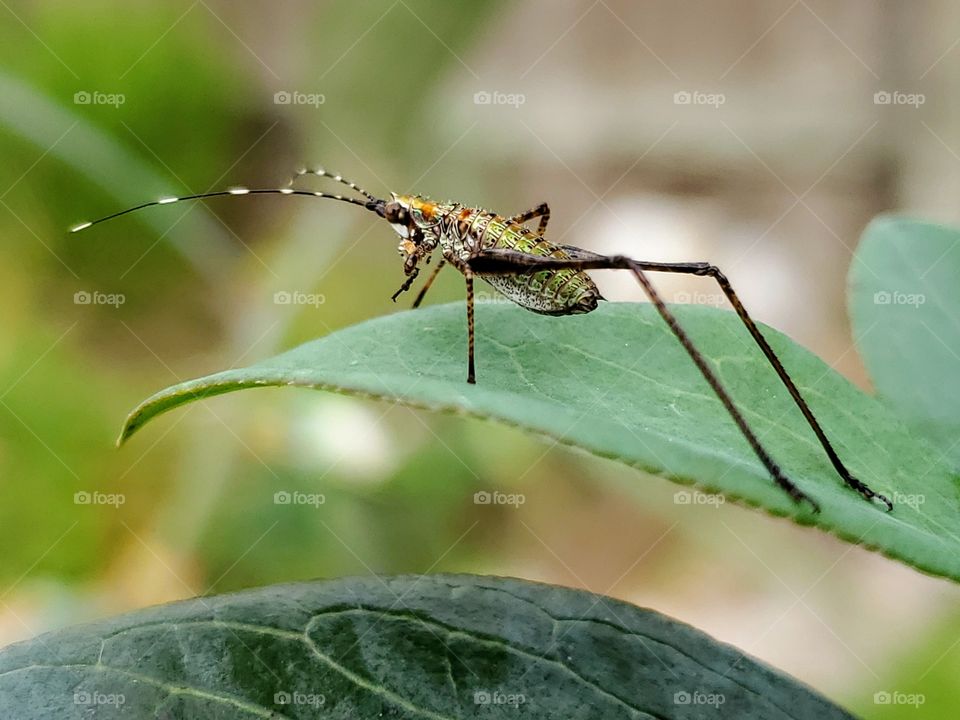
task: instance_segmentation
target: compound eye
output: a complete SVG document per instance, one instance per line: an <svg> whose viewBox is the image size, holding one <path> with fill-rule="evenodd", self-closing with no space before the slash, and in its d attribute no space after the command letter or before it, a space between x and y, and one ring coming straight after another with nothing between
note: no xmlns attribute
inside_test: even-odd
<svg viewBox="0 0 960 720"><path fill-rule="evenodd" d="M389 222L393 224L401 223L405 223L407 215L405 210L400 203L395 201L387 203L384 207L384 218Z"/></svg>

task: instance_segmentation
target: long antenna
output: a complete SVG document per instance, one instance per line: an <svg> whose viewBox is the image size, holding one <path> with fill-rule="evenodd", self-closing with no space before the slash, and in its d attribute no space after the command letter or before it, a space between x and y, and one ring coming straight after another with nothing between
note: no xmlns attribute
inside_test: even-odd
<svg viewBox="0 0 960 720"><path fill-rule="evenodd" d="M243 187L237 187L226 190L175 197L175 196L161 198L155 201L144 203L95 220L81 223L70 228L70 232L77 232L118 217L149 207L170 204L185 201L203 199L222 196L236 196L262 194L296 195L301 196L332 199L354 204L376 213L382 216L384 201L364 193L368 200L361 200L336 194L332 194L316 191L298 190L291 188L251 189Z"/></svg>
<svg viewBox="0 0 960 720"><path fill-rule="evenodd" d="M314 169L300 168L297 172L290 180L287 184L287 187L292 186L297 179L305 175L311 175L328 178L345 185L360 193L370 200L376 200L375 197L355 183L338 174L332 173L320 167Z"/></svg>

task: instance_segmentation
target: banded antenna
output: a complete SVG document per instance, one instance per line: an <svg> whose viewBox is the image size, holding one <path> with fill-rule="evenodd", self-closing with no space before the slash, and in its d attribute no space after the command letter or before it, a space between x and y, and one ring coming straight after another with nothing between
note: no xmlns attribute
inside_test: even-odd
<svg viewBox="0 0 960 720"><path fill-rule="evenodd" d="M313 169L301 168L296 173L287 183L287 187L291 187L296 180L305 175L310 175L328 178L345 185L360 193L370 200L378 200L374 196L353 182L338 174L331 173L320 167Z"/></svg>
<svg viewBox="0 0 960 720"><path fill-rule="evenodd" d="M181 196L163 197L157 200L140 204L95 220L80 223L70 228L72 234L101 223L150 207L192 200L198 200L216 197L272 194L324 198L350 203L374 212L382 216L385 201L376 197L339 175L331 174L319 168L315 170L301 169L290 181L287 187L277 188L256 188L236 187L219 191ZM295 189L289 186L299 177L307 174L330 178L359 192L364 196L365 200L325 192Z"/></svg>

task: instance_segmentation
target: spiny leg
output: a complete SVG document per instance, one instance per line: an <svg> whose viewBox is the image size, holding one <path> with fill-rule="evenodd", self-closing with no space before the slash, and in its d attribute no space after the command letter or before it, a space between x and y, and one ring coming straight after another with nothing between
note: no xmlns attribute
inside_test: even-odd
<svg viewBox="0 0 960 720"><path fill-rule="evenodd" d="M882 494L876 492L864 483L852 475L838 455L806 401L761 331L743 305L726 277L717 267L707 263L642 263L637 263L645 270L711 277L716 281L754 340L776 372L816 436L834 468L847 485L869 500L876 499L887 507L888 511L893 509L893 503Z"/></svg>
<svg viewBox="0 0 960 720"><path fill-rule="evenodd" d="M633 264L630 268L661 316L678 339L715 393L721 401L757 456L779 486L796 502L808 502L816 513L820 511L819 504L803 492L785 475L763 446L719 379L656 291L639 265Z"/></svg>
<svg viewBox="0 0 960 720"><path fill-rule="evenodd" d="M550 209L548 203L544 202L534 208L525 212L516 215L510 219L511 222L521 224L535 218L540 218L540 220L537 232L541 237L544 236L550 217Z"/></svg>
<svg viewBox="0 0 960 720"><path fill-rule="evenodd" d="M441 258L429 277L421 288L412 305L414 309L419 307L435 279L446 263L445 259Z"/></svg>
<svg viewBox="0 0 960 720"><path fill-rule="evenodd" d="M764 447L719 379L652 285L644 272L646 264L621 256L592 256L588 259L565 260L531 255L510 250L491 249L483 252L469 263L474 272L505 274L516 274L538 269L564 268L579 269L628 269L633 273L651 302L690 357L721 402L754 452L777 484L795 501L809 503L813 510L819 512L819 505L786 476Z"/></svg>
<svg viewBox="0 0 960 720"><path fill-rule="evenodd" d="M464 272L466 283L466 295L468 338L468 375L467 382L474 385L476 381L475 374L475 361L474 357L475 339L474 298L473 273L468 267Z"/></svg>

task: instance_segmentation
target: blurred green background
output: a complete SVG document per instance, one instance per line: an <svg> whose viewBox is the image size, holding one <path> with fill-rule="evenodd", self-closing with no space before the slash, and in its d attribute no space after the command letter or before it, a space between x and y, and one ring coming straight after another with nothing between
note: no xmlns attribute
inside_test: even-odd
<svg viewBox="0 0 960 720"><path fill-rule="evenodd" d="M388 300L403 280L392 231L355 207L295 198L246 198L155 208L71 237L66 227L147 199L238 185L278 187L302 164L338 171L376 193L415 191L514 213L548 199L553 240L655 259L712 260L723 267L756 316L786 331L867 388L846 319L843 282L860 231L872 214L892 208L956 222L960 139L956 93L960 10L948 2L725 0L715 3L611 0L230 2L28 2L0 1L0 309L0 643L156 602L277 582L354 574L455 571L517 575L606 593L676 616L789 672L870 717L954 717L960 696L960 618L957 588L823 535L731 506L677 504L670 484L493 424L319 393L264 390L217 398L169 414L119 451L112 445L125 413L146 395L178 380L253 361L317 336L405 306ZM719 303L713 287L687 280L659 279L670 300ZM473 492L496 489L525 495L521 508L474 505ZM598 278L607 298L640 299L632 280L605 273ZM460 300L462 283L452 271L439 279L430 302ZM297 491L324 494L319 507L276 504L274 494ZM277 292L323 295L316 306L276 303ZM922 693L923 706L883 704L883 693ZM884 93L922 94L923 102L884 102Z"/></svg>

